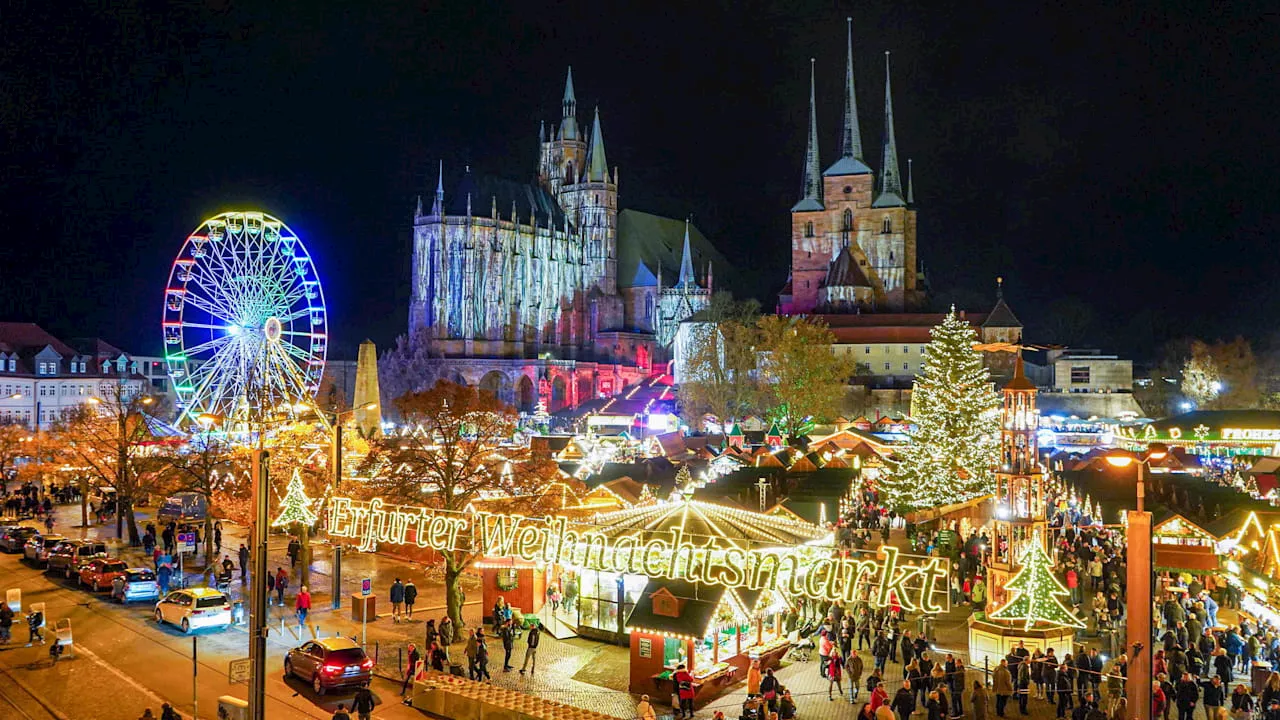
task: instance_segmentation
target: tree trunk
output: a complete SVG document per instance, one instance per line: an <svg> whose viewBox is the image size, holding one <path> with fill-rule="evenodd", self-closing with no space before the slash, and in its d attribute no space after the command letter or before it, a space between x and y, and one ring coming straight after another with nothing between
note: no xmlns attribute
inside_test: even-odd
<svg viewBox="0 0 1280 720"><path fill-rule="evenodd" d="M206 510L204 522L204 549L206 561L206 565L215 565L218 559L214 557L213 538L213 520L208 510L208 503L206 503Z"/></svg>
<svg viewBox="0 0 1280 720"><path fill-rule="evenodd" d="M82 531L82 535L89 525L88 500L89 485L87 477L82 475L77 478L80 500L82 521L81 525Z"/></svg>
<svg viewBox="0 0 1280 720"><path fill-rule="evenodd" d="M119 533L120 514L123 513L127 514L127 519L129 543L132 547L140 545L140 536L133 510L133 501L131 497L127 499L119 499L117 503L117 524Z"/></svg>
<svg viewBox="0 0 1280 720"><path fill-rule="evenodd" d="M132 504L131 500L126 501L126 499L117 487L116 498L116 532L118 538L123 539L124 537L123 530L124 516L124 511L126 507L130 508L130 517L132 514L131 508Z"/></svg>
<svg viewBox="0 0 1280 720"><path fill-rule="evenodd" d="M447 614L453 622L455 629L455 637L461 637L460 630L465 627L462 614L463 602L460 585L462 569L446 554L445 585Z"/></svg>

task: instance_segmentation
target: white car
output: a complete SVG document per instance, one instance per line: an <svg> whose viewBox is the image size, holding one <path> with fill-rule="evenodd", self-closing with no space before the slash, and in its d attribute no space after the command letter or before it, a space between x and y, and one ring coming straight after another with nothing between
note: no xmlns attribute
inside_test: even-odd
<svg viewBox="0 0 1280 720"><path fill-rule="evenodd" d="M219 629L224 629L232 624L231 601L225 594L209 588L189 588L170 592L156 604L154 615L158 623L168 623L180 626L185 634L198 629L213 627Z"/></svg>

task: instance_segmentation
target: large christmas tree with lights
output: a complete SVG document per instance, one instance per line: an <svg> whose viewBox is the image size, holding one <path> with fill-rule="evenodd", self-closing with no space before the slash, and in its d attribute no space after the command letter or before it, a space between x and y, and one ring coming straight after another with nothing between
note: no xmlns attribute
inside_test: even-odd
<svg viewBox="0 0 1280 720"><path fill-rule="evenodd" d="M959 502L991 492L993 488L993 470L999 455L999 400L980 352L975 349L976 333L969 323L957 317L953 308L940 325L932 329L930 343L924 348L922 368L913 387L910 442L896 449L897 459L879 484L888 506L901 509L932 507Z"/></svg>
<svg viewBox="0 0 1280 720"><path fill-rule="evenodd" d="M1020 560L1021 568L1004 586L1012 596L1008 603L990 614L991 619L1024 622L1024 629L1030 630L1039 623L1063 627L1084 628L1085 624L1062 601L1070 593L1055 577L1051 560L1046 553L1037 534L1029 540Z"/></svg>

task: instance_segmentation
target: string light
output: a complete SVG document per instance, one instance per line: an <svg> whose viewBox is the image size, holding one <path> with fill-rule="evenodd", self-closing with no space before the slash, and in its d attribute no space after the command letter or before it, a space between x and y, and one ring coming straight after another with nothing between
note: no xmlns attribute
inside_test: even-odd
<svg viewBox="0 0 1280 720"><path fill-rule="evenodd" d="M281 501L281 513L272 523L272 527L282 527L295 524L310 526L315 524L318 517L309 509L313 501L307 496L299 470L295 468L284 497Z"/></svg>
<svg viewBox="0 0 1280 720"><path fill-rule="evenodd" d="M1011 598L1006 605L991 613L990 618L1001 620L1024 620L1024 629L1029 630L1039 623L1060 627L1083 628L1087 625L1062 603L1061 598L1068 596L1069 592L1054 576L1052 562L1044 550L1038 533L1035 533L1025 547L1020 559L1021 569L1005 583L1005 589L1011 592Z"/></svg>

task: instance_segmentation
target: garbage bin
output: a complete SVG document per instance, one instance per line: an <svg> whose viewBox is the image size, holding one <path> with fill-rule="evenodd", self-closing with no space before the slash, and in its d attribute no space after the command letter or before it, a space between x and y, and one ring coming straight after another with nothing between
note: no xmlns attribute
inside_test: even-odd
<svg viewBox="0 0 1280 720"><path fill-rule="evenodd" d="M376 595L364 596L360 594L351 594L351 619L356 622L371 622L376 621L377 617L376 608Z"/></svg>
<svg viewBox="0 0 1280 720"><path fill-rule="evenodd" d="M1258 692L1264 687L1269 676L1272 671L1272 667L1269 662L1261 661L1254 661L1251 668L1251 685L1255 692Z"/></svg>
<svg viewBox="0 0 1280 720"><path fill-rule="evenodd" d="M232 609L232 620L233 624L240 625L244 624L245 616L243 601L238 600L233 602Z"/></svg>

